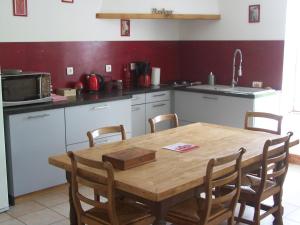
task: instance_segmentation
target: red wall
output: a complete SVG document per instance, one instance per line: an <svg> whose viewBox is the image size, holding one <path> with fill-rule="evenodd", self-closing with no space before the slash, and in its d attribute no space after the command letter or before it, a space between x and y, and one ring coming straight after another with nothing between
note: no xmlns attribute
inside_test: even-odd
<svg viewBox="0 0 300 225"><path fill-rule="evenodd" d="M263 81L265 87L270 86L276 89L281 89L283 65L284 45L284 41L181 41L179 47L179 51L181 74L181 79L194 80L199 80L207 83L208 75L212 71L216 76L216 84L231 84L233 71L233 54L236 48L240 48L243 53L243 76L239 78L239 85L244 86L251 86L253 81Z"/></svg>
<svg viewBox="0 0 300 225"><path fill-rule="evenodd" d="M251 84L253 80L263 81L266 86L270 86L277 89L281 89L283 63L284 41L132 41L128 42L124 41L109 41L105 42L53 42L31 43L0 43L0 66L3 68L20 68L24 70L41 71L51 72L54 87L72 87L73 83L79 79L81 75L95 71L105 75L104 68L104 64L112 64L113 72L111 74L115 80L121 78L122 70L122 65L131 61L143 60L147 60L151 62L152 66L157 66L162 68L162 82L168 82L179 79L190 80L199 80L207 83L207 76L211 71L215 73L217 84L230 84L232 77L232 61L233 53L236 48L241 48L244 54L243 75L240 79L239 84L247 86ZM66 76L65 71L67 66L73 66L75 70L75 76Z"/></svg>

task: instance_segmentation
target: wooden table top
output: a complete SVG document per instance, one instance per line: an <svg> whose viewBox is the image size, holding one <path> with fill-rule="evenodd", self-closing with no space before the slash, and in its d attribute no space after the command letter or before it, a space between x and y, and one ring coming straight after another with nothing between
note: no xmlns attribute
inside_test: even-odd
<svg viewBox="0 0 300 225"><path fill-rule="evenodd" d="M160 201L196 187L203 185L207 163L209 159L223 156L237 152L240 147L245 147L247 151L244 156L242 166L245 167L260 161L264 143L267 139L279 137L277 135L235 128L203 123L197 123L189 125L175 128L153 134L149 134L126 140L82 150L74 153L92 159L101 160L103 154L121 150L131 147L137 147L156 150L156 161L138 167L123 171L115 170L115 176L116 188L152 201ZM174 152L162 149L162 147L179 142L188 143L197 145L200 147L190 152L182 153ZM49 157L50 164L63 169L67 171L71 171L71 164L66 154ZM227 169L222 169L216 172L221 173ZM102 175L101 172L94 170L95 173Z"/></svg>

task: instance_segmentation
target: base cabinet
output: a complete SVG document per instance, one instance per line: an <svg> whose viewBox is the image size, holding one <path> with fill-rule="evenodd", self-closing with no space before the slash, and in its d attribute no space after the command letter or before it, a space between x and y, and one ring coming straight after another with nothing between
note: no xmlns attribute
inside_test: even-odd
<svg viewBox="0 0 300 225"><path fill-rule="evenodd" d="M179 91L175 91L174 95L174 111L178 114L179 120L184 121L187 123L192 122L202 122L211 123L235 127L242 128L244 125L245 112L249 111L258 111L265 112L278 113L279 109L278 98L277 94L256 98L246 98L240 97L209 94L191 92ZM265 127L265 124L261 124L261 126ZM254 123L251 120L250 123Z"/></svg>
<svg viewBox="0 0 300 225"><path fill-rule="evenodd" d="M9 194L14 197L22 195L39 190L47 188L60 184L65 183L65 174L63 171L48 164L48 157L53 155L65 153L65 132L64 109L59 109L55 110L41 111L37 112L11 115L6 119L9 129L6 130L9 133L7 143L8 152L9 190Z"/></svg>

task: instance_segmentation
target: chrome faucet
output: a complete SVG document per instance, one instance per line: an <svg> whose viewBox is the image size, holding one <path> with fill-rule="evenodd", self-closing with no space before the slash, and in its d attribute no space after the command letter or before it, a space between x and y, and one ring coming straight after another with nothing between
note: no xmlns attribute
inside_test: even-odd
<svg viewBox="0 0 300 225"><path fill-rule="evenodd" d="M238 77L241 77L242 75L242 67L243 57L241 49L236 49L234 53L233 60L233 72L232 83L232 87L235 87L238 83ZM236 58L239 53L240 57L240 61L238 71L238 75L235 80L236 70Z"/></svg>

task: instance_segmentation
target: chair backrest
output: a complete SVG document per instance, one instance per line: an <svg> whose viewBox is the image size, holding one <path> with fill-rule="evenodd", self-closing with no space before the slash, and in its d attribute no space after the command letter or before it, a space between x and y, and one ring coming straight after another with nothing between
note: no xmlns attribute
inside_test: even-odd
<svg viewBox="0 0 300 225"><path fill-rule="evenodd" d="M247 151L242 147L238 152L238 153L223 157L215 159L211 159L208 163L206 172L205 185L205 199L203 203L199 202L200 206L199 205L200 210L199 214L200 218L203 218L203 224L207 224L209 222L212 224L217 224L232 217L233 218L236 205L240 194L241 176L241 163L243 154ZM224 193L217 190L221 190L221 188L229 184L234 186L232 190L229 192ZM222 169L227 167L232 169L226 169L226 172L221 175L214 172L216 168ZM213 209L221 205L223 207L222 212L218 212L218 215L216 216Z"/></svg>
<svg viewBox="0 0 300 225"><path fill-rule="evenodd" d="M246 112L245 116L244 127L245 129L257 131L261 131L270 133L275 134L281 134L281 126L283 117L282 116L269 113L261 112ZM273 120L277 122L277 129L275 130L273 130L265 128L253 127L249 125L249 119L252 118L263 118Z"/></svg>
<svg viewBox="0 0 300 225"><path fill-rule="evenodd" d="M90 131L87 132L87 134L89 141L89 145L90 147L94 147L95 145L95 139L101 136L101 135L113 133L121 133L122 139L122 140L126 140L126 134L125 129L123 125L118 125L120 126L116 126L104 127L100 128Z"/></svg>
<svg viewBox="0 0 300 225"><path fill-rule="evenodd" d="M116 210L114 182L114 176L113 169L112 165L108 162L104 162L91 160L79 156L70 151L68 155L71 160L72 166L72 176L71 180L72 198L75 208L78 219L78 221L84 221L81 219L84 215L84 211L81 202L83 202L93 207L106 211L110 220L111 224L118 225ZM87 187L94 191L97 195L101 196L105 196L107 198L107 202L103 203L99 201L90 198L81 193L80 194L79 185ZM90 171L96 171L103 172L105 179Z"/></svg>
<svg viewBox="0 0 300 225"><path fill-rule="evenodd" d="M150 125L151 131L151 133L155 133L156 129L156 124L161 122L164 121L170 121L172 122L174 127L178 127L179 125L178 118L177 114L167 114L165 115L159 115L153 118L149 118L149 120L148 120Z"/></svg>
<svg viewBox="0 0 300 225"><path fill-rule="evenodd" d="M261 196L267 187L267 181L271 181L275 183L276 186L282 187L288 170L289 145L290 139L293 134L294 133L290 132L284 137L271 140L267 140L264 145L263 154L262 168L261 177L261 182L259 186L258 193Z"/></svg>

